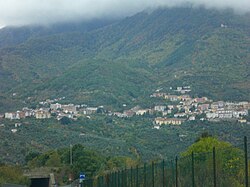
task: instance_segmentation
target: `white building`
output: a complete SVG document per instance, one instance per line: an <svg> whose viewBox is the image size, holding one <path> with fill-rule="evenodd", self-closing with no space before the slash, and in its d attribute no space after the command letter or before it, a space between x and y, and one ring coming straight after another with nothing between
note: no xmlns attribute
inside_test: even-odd
<svg viewBox="0 0 250 187"><path fill-rule="evenodd" d="M229 119L233 118L233 111L231 110L218 110L217 113L218 113L218 117L224 119Z"/></svg>
<svg viewBox="0 0 250 187"><path fill-rule="evenodd" d="M190 121L194 121L196 119L195 116L190 116L189 119Z"/></svg>
<svg viewBox="0 0 250 187"><path fill-rule="evenodd" d="M10 113L5 113L5 118L8 119L12 119L10 120L16 119L20 119L19 114L20 113L12 112Z"/></svg>
<svg viewBox="0 0 250 187"><path fill-rule="evenodd" d="M82 109L82 113L86 115L90 115L96 113L98 109L97 107L88 107L84 109Z"/></svg>
<svg viewBox="0 0 250 187"><path fill-rule="evenodd" d="M58 103L54 104L52 104L50 105L50 109L53 110L61 109L62 107L62 105Z"/></svg>
<svg viewBox="0 0 250 187"><path fill-rule="evenodd" d="M35 115L35 111L26 107L21 110L25 113L25 117L30 117Z"/></svg>
<svg viewBox="0 0 250 187"><path fill-rule="evenodd" d="M76 114L77 112L77 107L73 104L70 104L66 105L62 105L61 107L63 110L63 112L68 113Z"/></svg>
<svg viewBox="0 0 250 187"><path fill-rule="evenodd" d="M156 111L162 112L166 110L166 106L158 105L159 106L155 106L154 109Z"/></svg>
<svg viewBox="0 0 250 187"><path fill-rule="evenodd" d="M15 129L11 129L12 134L13 133L15 133L19 130Z"/></svg>
<svg viewBox="0 0 250 187"><path fill-rule="evenodd" d="M176 118L181 117L185 117L187 115L184 113L178 113L174 114L175 119Z"/></svg>
<svg viewBox="0 0 250 187"><path fill-rule="evenodd" d="M248 114L248 110L239 110L237 111L233 111L233 116L234 118L238 118L242 116L247 116Z"/></svg>
<svg viewBox="0 0 250 187"><path fill-rule="evenodd" d="M154 121L156 125L180 125L185 121L184 119L176 118L155 118L155 121Z"/></svg>
<svg viewBox="0 0 250 187"><path fill-rule="evenodd" d="M136 113L136 115L143 115L147 113L149 111L146 109L140 109L142 110L138 110Z"/></svg>
<svg viewBox="0 0 250 187"><path fill-rule="evenodd" d="M211 119L218 118L219 117L218 113L206 113L206 118Z"/></svg>

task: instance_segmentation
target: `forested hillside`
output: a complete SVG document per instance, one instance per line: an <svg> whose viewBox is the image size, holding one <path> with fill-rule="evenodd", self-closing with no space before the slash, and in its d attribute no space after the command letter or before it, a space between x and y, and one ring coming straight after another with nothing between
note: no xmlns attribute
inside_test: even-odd
<svg viewBox="0 0 250 187"><path fill-rule="evenodd" d="M152 12L142 12L126 19L85 31L76 25L72 31L65 26L65 33L61 27L60 32L56 29L45 34L36 35L28 28L24 28L24 34L16 35L14 40L10 39L11 35L6 34L6 29L0 30L0 81L0 111L7 111L39 101L46 98L51 98L55 96L66 96L70 102L83 102L88 104L105 105L112 107L118 107L123 103L144 102L146 97L156 89L160 87L165 88L171 86L192 85L193 94L207 96L216 100L249 100L250 84L249 80L250 50L250 24L249 15L236 15L229 10L225 11L208 10L201 8L194 9L190 8L174 8L172 9L159 9ZM16 93L14 98L12 93Z"/></svg>

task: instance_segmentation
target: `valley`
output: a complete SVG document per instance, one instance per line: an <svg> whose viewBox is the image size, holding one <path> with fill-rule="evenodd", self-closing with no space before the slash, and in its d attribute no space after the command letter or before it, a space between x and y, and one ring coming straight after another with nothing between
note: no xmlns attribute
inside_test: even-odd
<svg viewBox="0 0 250 187"><path fill-rule="evenodd" d="M198 142L202 147L209 143L209 151L213 149L211 141L223 147L232 148L231 157L243 164L243 137L250 135L250 67L250 24L249 13L239 14L230 9L217 9L201 7L182 6L169 8L158 8L151 11L146 10L124 18L118 17L110 19L95 19L83 22L61 23L48 26L31 25L19 27L9 26L0 29L0 172L6 175L3 179L0 174L0 184L16 179L16 183L29 185L29 180L21 174L26 170L39 169L54 172L61 184L69 184L68 175L74 174L73 179L77 179L80 170L85 170L88 176L94 178L106 176L107 173L129 167L135 167L144 163L174 160L176 156L183 158L183 164L187 167L183 153ZM232 162L231 158L220 157L221 163L227 164L228 175L233 175L230 179L240 185L243 184L243 170L235 164L238 169L232 171L228 164ZM234 153L241 156L236 158ZM237 171L237 175L231 174Z"/></svg>

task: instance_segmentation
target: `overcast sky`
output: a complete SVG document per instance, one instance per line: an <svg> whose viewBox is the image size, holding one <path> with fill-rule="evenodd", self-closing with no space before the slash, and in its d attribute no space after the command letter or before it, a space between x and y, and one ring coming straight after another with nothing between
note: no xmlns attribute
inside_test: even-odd
<svg viewBox="0 0 250 187"><path fill-rule="evenodd" d="M95 18L110 17L118 17L129 16L145 9L151 8L155 8L161 6L173 7L174 6L179 6L186 2L194 4L196 6L204 5L208 8L219 8L217 9L231 8L240 13L250 12L250 0L0 0L0 27L8 25L16 25L39 24L49 24L58 22L80 20L87 20Z"/></svg>

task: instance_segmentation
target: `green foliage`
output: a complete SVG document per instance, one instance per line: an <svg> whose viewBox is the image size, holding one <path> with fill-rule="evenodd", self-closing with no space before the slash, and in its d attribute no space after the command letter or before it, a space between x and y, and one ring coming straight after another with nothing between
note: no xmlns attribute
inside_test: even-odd
<svg viewBox="0 0 250 187"><path fill-rule="evenodd" d="M25 162L27 163L32 160L40 154L37 152L31 152L29 153L25 156Z"/></svg>
<svg viewBox="0 0 250 187"><path fill-rule="evenodd" d="M182 155L183 156L191 155L193 151L195 153L212 152L214 147L217 149L223 149L231 147L231 144L227 142L220 141L216 138L212 137L206 137L202 138L198 141L190 146L187 150L188 151L183 152Z"/></svg>
<svg viewBox="0 0 250 187"><path fill-rule="evenodd" d="M114 157L108 158L106 163L105 170L108 171L118 171L125 168L135 167L138 163L138 161L131 159L133 158L127 157L123 157L119 156L121 157Z"/></svg>
<svg viewBox="0 0 250 187"><path fill-rule="evenodd" d="M121 156L130 157L134 160L139 160L143 162L149 161L153 159L170 159L182 152L198 138L202 133L207 132L214 136L220 137L221 140L229 141L235 145L241 144L243 137L250 134L250 126L246 124L242 124L233 122L212 122L196 120L188 122L180 126L162 126L160 130L153 129L153 125L151 116L143 117L135 116L131 118L124 119L102 115L94 115L89 119L84 117L80 118L70 125L62 125L55 119L44 120L28 119L16 121L23 124L14 135L11 130L14 126L13 121L5 120L0 120L0 124L4 123L6 127L1 127L0 136L2 141L0 141L0 162L5 163L14 163L25 164L25 156L33 152L38 153L44 153L50 150L65 148L68 152L64 151L60 154L62 164L69 163L69 149L71 143L73 145L81 143L87 148L91 148L91 150L97 151L106 156ZM41 164L45 165L46 161Z"/></svg>
<svg viewBox="0 0 250 187"><path fill-rule="evenodd" d="M209 132L203 132L200 137L197 138L195 142L199 142L201 139L209 137L212 137L211 133L210 135Z"/></svg>
<svg viewBox="0 0 250 187"><path fill-rule="evenodd" d="M65 148L54 151L50 151L46 153L40 155L36 157L28 163L29 167L32 169L40 167L59 168L59 170L55 170L58 179L60 183L67 182L67 178L65 182L64 176L72 175L76 178L78 177L80 172L84 172L88 178L94 177L105 173L112 170L116 171L121 168L124 168L134 166L138 164L138 162L128 157L107 157L95 151L90 150L79 144L77 144L72 147L72 165L70 165L70 150Z"/></svg>
<svg viewBox="0 0 250 187"><path fill-rule="evenodd" d="M23 176L23 174L21 168L14 166L0 165L0 185L7 183L17 184L21 184L28 185L30 182L28 178Z"/></svg>
<svg viewBox="0 0 250 187"><path fill-rule="evenodd" d="M0 162L15 163L24 163L25 155L29 158L34 160L29 162L28 167L33 168L47 166L55 167L56 175L62 182L67 183L69 174L73 172L76 179L79 171L83 170L88 173L88 178L93 173L94 176L104 174L108 171L115 171L119 168L128 168L142 162L148 162L152 160L171 160L175 156L187 149L199 136L206 137L211 134L220 138L220 140L229 141L235 145L241 145L243 141L243 137L250 133L250 126L246 124L240 124L233 122L220 122L194 121L186 123L180 126L164 126L159 130L153 129L152 120L149 116L145 118L135 116L131 118L123 119L115 117L110 121L110 116L100 115L93 115L90 119L83 117L76 121L71 125L61 125L60 122L54 119L44 120L27 119L18 121L24 125L18 128L18 132L14 135L10 130L14 126L13 121L5 120L0 120L0 124L5 123L5 128L1 127L0 136L2 141L0 141ZM218 161L218 167L228 169L226 177L231 173L235 173L240 180L245 173L235 166L241 167L242 160L232 159L227 155L237 155L232 158L241 158L238 151L230 151L232 146L224 148L224 152L216 148L216 154L220 159L220 155L228 161L224 162ZM198 169L199 165L206 168L208 164L210 170L206 171L211 175L212 171L212 154L211 153L199 153L195 154L196 172L206 174L203 169ZM70 144L74 145L73 148L73 164L71 168L70 164ZM86 158L92 162L87 166L81 163L86 162ZM190 165L185 165L186 170L190 173ZM190 162L191 156L186 154L185 158ZM54 162L49 161L51 159L61 163L53 165ZM33 152L38 155L33 159ZM232 165L234 169L229 169ZM77 145L80 143L85 146ZM79 162L76 160L81 157ZM88 157L93 157L93 160ZM102 164L100 165L100 159Z"/></svg>
<svg viewBox="0 0 250 187"><path fill-rule="evenodd" d="M69 119L69 118L64 116L64 117L60 119L60 123L63 125L67 125L73 122Z"/></svg>
<svg viewBox="0 0 250 187"><path fill-rule="evenodd" d="M49 157L46 162L45 165L45 166L50 167L59 167L61 164L61 159L58 153L57 152L53 152L53 153L49 155Z"/></svg>
<svg viewBox="0 0 250 187"><path fill-rule="evenodd" d="M88 177L89 177L93 176L97 174L98 170L100 170L101 166L103 163L105 159L105 158L96 152L89 150L85 148L81 145L75 145L73 148L72 153L73 151L73 164L72 168L75 175L76 176L81 172L79 171L85 172Z"/></svg>
<svg viewBox="0 0 250 187"><path fill-rule="evenodd" d="M226 142L220 141L216 138L209 136L198 139L200 140L193 144L183 153L182 152L182 156L191 156L192 153L194 153L194 158L197 165L196 172L199 172L200 170L211 175L212 171L213 156L212 155L213 148L215 148L216 158L217 175L228 179L226 180L220 180L220 186L241 186L242 181L244 180L244 176L242 175L244 167L244 155L243 151L237 148L233 147L230 143ZM204 181L204 183L209 184L209 180ZM206 178L209 179L209 177Z"/></svg>

